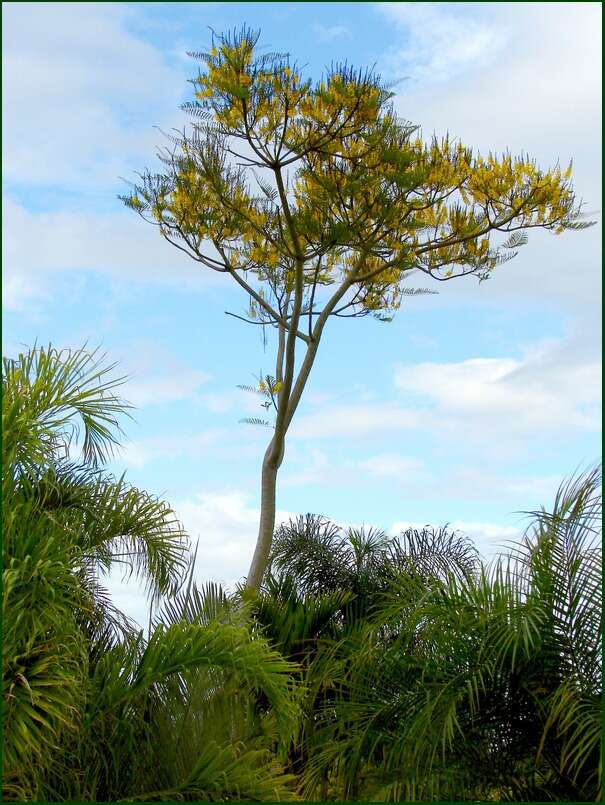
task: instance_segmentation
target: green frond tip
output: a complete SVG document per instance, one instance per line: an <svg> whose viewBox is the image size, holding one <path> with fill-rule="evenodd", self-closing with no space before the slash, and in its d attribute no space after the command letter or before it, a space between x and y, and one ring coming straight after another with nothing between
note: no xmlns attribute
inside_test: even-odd
<svg viewBox="0 0 605 805"><path fill-rule="evenodd" d="M118 419L123 415L129 416L128 410L133 407L118 396L115 391L128 379L124 376L111 377L116 364L103 365L105 357L96 349L58 350L49 343L48 347L34 348L25 354L19 354L16 359L3 358L3 461L8 464L34 468L47 464L55 458L57 449L66 447L83 431L83 454L85 462L103 463L120 443L119 438L123 432Z"/></svg>

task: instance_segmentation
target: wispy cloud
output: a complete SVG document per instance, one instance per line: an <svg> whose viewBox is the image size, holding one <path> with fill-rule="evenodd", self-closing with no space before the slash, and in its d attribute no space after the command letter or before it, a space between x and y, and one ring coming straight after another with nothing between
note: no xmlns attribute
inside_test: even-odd
<svg viewBox="0 0 605 805"><path fill-rule="evenodd" d="M597 358L585 354L579 345L554 340L530 347L521 361L509 358L478 358L449 363L426 363L398 367L395 384L407 396L412 394L420 401L431 401L433 428L440 421L449 423L448 427L457 437L470 438L480 443L489 442L504 446L509 442L520 444L532 437L581 431L598 431L600 420L601 367Z"/></svg>
<svg viewBox="0 0 605 805"><path fill-rule="evenodd" d="M185 433L165 434L127 442L120 450L118 462L122 466L139 469L158 461L187 459L198 461L203 457L209 455L213 447L225 436L220 429L209 429L200 433Z"/></svg>
<svg viewBox="0 0 605 805"><path fill-rule="evenodd" d="M210 375L206 372L190 367L178 356L168 350L160 344L145 340L141 340L133 344L131 343L120 361L120 369L129 378L121 388L121 394L131 403L139 408L164 404L194 397L202 385L208 382Z"/></svg>
<svg viewBox="0 0 605 805"><path fill-rule="evenodd" d="M416 481L430 477L423 462L417 459L404 456L398 453L390 452L372 456L358 462L357 466L375 476L395 480L399 483L407 483L410 479Z"/></svg>
<svg viewBox="0 0 605 805"><path fill-rule="evenodd" d="M512 5L508 3L389 3L376 6L380 15L400 26L402 43L388 50L381 60L384 73L391 74L391 68L417 78L401 85L397 104L402 115L423 126L423 130L462 137L466 143L482 150L525 150L540 158L576 158L576 169L583 170L584 157L590 155L585 173L580 175L598 189L600 173L594 170L593 158L600 160L601 74L601 29L602 7L597 3L554 4L526 3ZM439 77L439 85L427 86L433 64L438 65L434 75ZM577 135L579 130L584 133L580 144Z"/></svg>
<svg viewBox="0 0 605 805"><path fill-rule="evenodd" d="M356 439L371 436L377 433L414 428L418 423L418 417L415 411L392 402L382 402L375 404L332 406L320 412L303 415L293 422L291 433L292 439L316 439L335 438Z"/></svg>
<svg viewBox="0 0 605 805"><path fill-rule="evenodd" d="M417 81L439 82L451 79L460 74L483 67L493 59L506 40L503 26L487 20L477 9L466 11L450 4L434 3L407 3L381 3L378 7L381 13L402 32L404 43L401 47L388 50L384 58L385 64L394 72Z"/></svg>
<svg viewBox="0 0 605 805"><path fill-rule="evenodd" d="M528 439L578 432L598 432L600 420L601 367L596 350L589 351L579 334L572 338L546 341L528 346L522 358L502 357L497 358L479 357L456 362L427 362L397 366L393 381L401 396L399 400L368 401L362 404L327 405L323 410L304 414L294 421L291 434L293 440L312 440L345 439L356 441L392 434L394 440L402 430L437 434L458 440L467 446L469 441L495 450L522 449Z"/></svg>
<svg viewBox="0 0 605 805"><path fill-rule="evenodd" d="M127 210L110 213L71 211L31 212L8 197L3 202L4 219L11 222L4 236L2 261L4 284L3 304L10 310L29 310L56 295L55 281L58 274L69 274L80 277L88 273L97 273L119 280L126 279L137 282L199 289L220 283L223 278L213 272L201 269L200 265L182 255L177 256L173 247L165 242L152 227L137 219Z"/></svg>
<svg viewBox="0 0 605 805"><path fill-rule="evenodd" d="M5 33L3 111L7 124L4 142L4 180L40 186L56 184L88 188L115 181L132 159L152 158L158 133L152 130L150 121L162 126L174 117L187 74L166 65L160 51L128 32L127 23L137 10L123 4L83 4L76 9L62 3L30 4L24 3L2 9Z"/></svg>
<svg viewBox="0 0 605 805"><path fill-rule="evenodd" d="M386 480L391 486L415 487L431 478L431 473L422 460L393 452L375 454L363 459L342 459L326 451L311 446L302 451L294 446L289 465L285 468L279 484L285 488L293 487L322 486L356 488L362 483L365 488L371 488L375 484L384 485Z"/></svg>

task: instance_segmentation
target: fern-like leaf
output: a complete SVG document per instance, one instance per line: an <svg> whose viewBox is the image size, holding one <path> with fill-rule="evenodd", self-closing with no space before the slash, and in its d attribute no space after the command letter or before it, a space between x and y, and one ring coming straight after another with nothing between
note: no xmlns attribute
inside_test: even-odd
<svg viewBox="0 0 605 805"><path fill-rule="evenodd" d="M273 429L275 428L272 424L267 421L256 417L249 417L238 420L241 423L256 425L259 425Z"/></svg>
<svg viewBox="0 0 605 805"><path fill-rule="evenodd" d="M501 248L510 249L514 249L520 246L526 245L528 241L528 235L524 232L513 232L507 240L502 244Z"/></svg>
<svg viewBox="0 0 605 805"><path fill-rule="evenodd" d="M186 102L180 105L180 109L191 116L199 119L208 120L212 118L212 111L208 109L207 105L198 101L193 102Z"/></svg>

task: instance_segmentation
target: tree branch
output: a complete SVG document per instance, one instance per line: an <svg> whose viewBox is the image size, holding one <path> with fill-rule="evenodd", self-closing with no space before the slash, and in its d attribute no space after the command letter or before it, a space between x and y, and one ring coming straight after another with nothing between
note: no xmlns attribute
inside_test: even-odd
<svg viewBox="0 0 605 805"><path fill-rule="evenodd" d="M274 322L260 321L256 321L225 310L224 313L227 315L235 318L250 324L260 326L265 326L269 324L274 327L278 327L280 325Z"/></svg>

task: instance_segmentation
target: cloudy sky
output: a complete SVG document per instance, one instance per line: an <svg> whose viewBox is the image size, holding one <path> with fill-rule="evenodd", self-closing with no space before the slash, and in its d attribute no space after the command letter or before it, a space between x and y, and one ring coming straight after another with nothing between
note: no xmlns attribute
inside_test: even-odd
<svg viewBox="0 0 605 805"><path fill-rule="evenodd" d="M575 187L596 227L558 237L535 230L517 258L480 285L471 277L439 286L440 295L408 299L390 325L371 320L336 320L326 333L310 383L290 435L277 493L280 517L311 511L344 523L365 523L396 531L410 523L450 524L470 534L486 557L523 530L520 512L548 504L561 478L600 457L601 13L601 3L197 3L75 4L3 3L4 207L3 297L4 355L38 342L64 347L101 346L131 377L123 394L138 407L115 471L126 469L132 482L171 501L198 547L197 577L232 584L245 574L252 554L258 518L259 470L268 431L237 423L244 416L262 415L258 400L235 388L272 369L272 342L265 348L256 330L225 315L225 310L241 313L247 302L236 289L168 245L116 199L137 170L154 167L160 132L186 123L178 106L190 97L188 80L198 69L185 52L209 47L211 28L220 32L245 23L262 30L263 45L289 53L316 79L333 60L376 67L387 82L395 81L399 115L421 126L424 136L448 133L481 152L526 151L545 166L573 159ZM117 602L142 621L146 607L136 587L111 580Z"/></svg>

